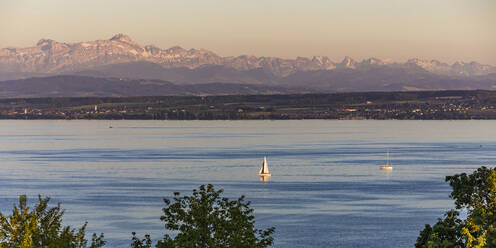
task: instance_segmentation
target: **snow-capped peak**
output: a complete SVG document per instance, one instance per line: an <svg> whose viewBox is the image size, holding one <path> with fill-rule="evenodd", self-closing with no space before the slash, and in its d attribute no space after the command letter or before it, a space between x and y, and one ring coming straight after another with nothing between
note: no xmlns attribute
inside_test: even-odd
<svg viewBox="0 0 496 248"><path fill-rule="evenodd" d="M110 40L123 42L130 43L134 43L132 39L128 35L121 33L114 35Z"/></svg>

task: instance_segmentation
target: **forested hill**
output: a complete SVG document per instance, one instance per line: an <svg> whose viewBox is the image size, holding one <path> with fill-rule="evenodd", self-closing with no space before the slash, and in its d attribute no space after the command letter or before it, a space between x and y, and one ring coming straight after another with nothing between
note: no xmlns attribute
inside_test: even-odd
<svg viewBox="0 0 496 248"><path fill-rule="evenodd" d="M165 81L159 80L126 79L124 78L102 78L82 76L64 75L59 76L43 77L6 81L0 82L0 98L71 97L119 97L142 96L171 95L226 95L241 94L245 95L262 94L284 94L300 92L298 89L292 89L283 87L233 83L212 83L180 85Z"/></svg>

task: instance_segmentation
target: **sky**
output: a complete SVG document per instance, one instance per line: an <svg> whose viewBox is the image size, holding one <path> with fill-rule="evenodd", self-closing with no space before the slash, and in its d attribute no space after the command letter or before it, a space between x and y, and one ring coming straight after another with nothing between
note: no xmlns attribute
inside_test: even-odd
<svg viewBox="0 0 496 248"><path fill-rule="evenodd" d="M125 33L142 45L152 44L162 48L167 48L177 45L187 48L204 48L223 56L253 55L260 56L273 56L287 58L319 56L327 56L336 61L341 61L344 56L350 56L358 60L374 57L402 62L410 58L435 59L450 63L457 61L476 61L486 64L496 65L496 0L299 0L115 0L0 0L0 47L23 47L34 46L40 38L47 38L62 42L74 42L107 39L118 33Z"/></svg>

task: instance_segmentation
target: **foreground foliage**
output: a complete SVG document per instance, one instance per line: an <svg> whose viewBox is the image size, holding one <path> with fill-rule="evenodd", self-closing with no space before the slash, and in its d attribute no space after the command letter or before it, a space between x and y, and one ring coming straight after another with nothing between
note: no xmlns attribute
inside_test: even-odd
<svg viewBox="0 0 496 248"><path fill-rule="evenodd" d="M169 199L164 199L165 206L161 220L165 222L165 228L177 234L173 237L166 233L163 239L157 242L156 247L160 248L185 247L225 248L229 247L234 248L260 248L267 247L273 244L273 238L270 236L276 231L274 227L263 230L255 229L254 222L253 210L250 206L250 202L245 202L244 195L233 201L221 196L223 189L216 191L213 186L210 184L200 186L198 190L193 190L192 196L182 196L177 192L174 193L173 204ZM138 238L133 232L132 247L137 248L148 248L152 246L152 241L148 235L143 239Z"/></svg>
<svg viewBox="0 0 496 248"><path fill-rule="evenodd" d="M87 223L77 230L73 229L69 226L62 227L62 217L64 213L59 202L56 207L50 208L48 206L49 198L43 198L38 195L38 203L31 209L27 204L27 197L21 194L18 205L14 205L12 213L7 216L0 213L0 247L33 248L87 248L85 247L96 248L105 246L102 233L98 236L93 234L91 243L88 247L88 241L85 237L85 230Z"/></svg>
<svg viewBox="0 0 496 248"><path fill-rule="evenodd" d="M455 209L446 212L443 219L438 219L438 221L434 226L426 225L425 229L420 234L415 245L416 248L423 248L427 247L432 248L455 248L462 247L473 248L496 247L496 171L482 166L473 173L469 175L464 173L446 177L446 181L449 182L452 189L451 198L455 200ZM466 219L460 217L460 210L464 210L468 213Z"/></svg>

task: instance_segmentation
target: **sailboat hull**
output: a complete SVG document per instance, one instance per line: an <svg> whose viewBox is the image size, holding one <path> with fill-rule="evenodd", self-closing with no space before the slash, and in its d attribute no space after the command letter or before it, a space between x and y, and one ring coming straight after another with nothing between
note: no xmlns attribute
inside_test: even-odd
<svg viewBox="0 0 496 248"><path fill-rule="evenodd" d="M394 169L390 166L380 166L380 170L391 170Z"/></svg>
<svg viewBox="0 0 496 248"><path fill-rule="evenodd" d="M260 175L260 181L264 182L268 182L271 177L270 175L268 176L264 176Z"/></svg>

